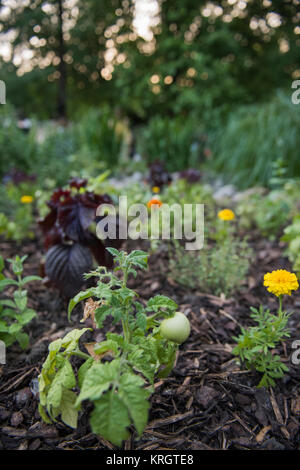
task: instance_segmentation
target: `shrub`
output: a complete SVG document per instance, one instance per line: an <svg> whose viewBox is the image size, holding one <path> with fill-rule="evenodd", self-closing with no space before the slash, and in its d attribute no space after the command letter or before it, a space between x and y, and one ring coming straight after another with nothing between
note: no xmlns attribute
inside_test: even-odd
<svg viewBox="0 0 300 470"><path fill-rule="evenodd" d="M58 186L65 185L70 178L76 176L78 173L78 166L76 163L76 152L78 148L76 133L73 124L65 127L59 126L52 127L46 126L44 130L45 136L44 140L40 142L38 147L39 155L38 161L35 170L37 172L41 186L51 188ZM84 165L82 161L80 171Z"/></svg>
<svg viewBox="0 0 300 470"><path fill-rule="evenodd" d="M185 170L190 167L196 167L200 164L201 150L199 138L199 132L197 124L193 121L184 120L177 118L163 118L158 116L151 119L146 127L140 133L138 141L138 150L141 154L149 163L158 160L165 164L167 171L180 171Z"/></svg>
<svg viewBox="0 0 300 470"><path fill-rule="evenodd" d="M84 162L84 166L92 166L96 169L101 170L108 168L113 168L117 166L120 158L125 150L126 138L128 135L128 130L124 123L116 119L109 108L102 107L101 109L89 109L75 124L77 134L79 154L81 163Z"/></svg>

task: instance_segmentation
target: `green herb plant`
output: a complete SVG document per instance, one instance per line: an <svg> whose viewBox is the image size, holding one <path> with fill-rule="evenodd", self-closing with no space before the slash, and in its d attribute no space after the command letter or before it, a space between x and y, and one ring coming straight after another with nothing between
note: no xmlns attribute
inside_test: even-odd
<svg viewBox="0 0 300 470"><path fill-rule="evenodd" d="M109 314L115 323L121 323L123 334L107 333L105 341L86 344L88 354L80 349L79 339L88 329L74 329L63 338L50 343L49 353L39 377L40 413L45 422L55 421L60 414L63 422L76 429L78 416L82 402L88 401L95 405L90 417L91 430L118 446L130 436L129 427L133 424L139 437L148 421L149 398L154 389L153 385L156 377L166 377L172 369L178 345L187 339L189 331L187 318L178 317L177 332L174 324L170 325L171 331L165 333L168 329L166 325L161 330L160 319L174 319L178 306L174 301L160 294L149 299L145 306L137 300L138 294L127 286L128 275L137 276L137 268L145 270L147 266L148 254L142 251L136 250L128 254L113 248L108 248L115 261L116 266L112 272L108 272L105 267L100 267L84 276L87 278L94 277L98 279L97 286L77 294L69 303L69 316L78 302L89 299L85 305L84 319L91 316L97 328L102 328L105 319ZM71 363L72 356L78 356L84 360L76 376ZM79 390L79 395L73 390L76 386ZM185 329L181 332L183 324Z"/></svg>
<svg viewBox="0 0 300 470"><path fill-rule="evenodd" d="M169 265L169 277L179 284L189 289L198 289L203 292L215 295L225 294L227 296L240 289L246 278L250 263L251 250L246 240L242 240L237 238L229 237L213 246L205 246L199 253L186 251L177 240L173 240L170 248Z"/></svg>
<svg viewBox="0 0 300 470"><path fill-rule="evenodd" d="M242 363L244 363L248 369L253 370L253 369L262 374L258 387L266 387L275 385L275 379L279 379L283 377L284 373L288 371L288 367L282 362L280 356L273 351L280 342L291 335L286 327L290 314L282 311L281 302L277 315L271 314L269 309L266 309L262 306L258 309L251 307L251 317L257 325L246 328L241 328L241 334L237 337L232 338L238 342L232 352L235 356L239 356Z"/></svg>
<svg viewBox="0 0 300 470"><path fill-rule="evenodd" d="M37 276L27 276L22 279L23 267L23 263L27 257L26 255L21 258L17 255L15 259L7 259L11 263L11 267L16 279L8 278L2 273L5 265L3 257L0 255L0 292L11 286L15 288L11 298L8 298L0 300L0 339L8 346L17 341L23 350L28 346L29 340L28 334L23 331L24 326L28 324L36 316L36 312L33 309L28 307L27 290L23 288L27 283L42 279Z"/></svg>

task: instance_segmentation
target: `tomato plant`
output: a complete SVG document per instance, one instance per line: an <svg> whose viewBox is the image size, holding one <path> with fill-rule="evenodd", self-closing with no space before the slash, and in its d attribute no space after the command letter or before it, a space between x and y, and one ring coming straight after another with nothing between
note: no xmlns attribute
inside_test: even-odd
<svg viewBox="0 0 300 470"><path fill-rule="evenodd" d="M73 330L64 337L51 343L49 347L49 353L39 377L40 414L47 423L59 416L68 425L76 428L78 413L84 401L93 402L94 408L90 417L91 430L118 446L130 436L128 428L132 423L140 437L148 421L149 398L154 389L154 381L156 377L164 377L169 374L173 366L179 342L187 338L190 329L188 319L182 314L177 312L178 306L174 301L162 295L157 295L149 299L145 305L137 301L137 294L126 285L129 274L137 276L137 269L147 269L148 254L137 249L129 254L114 248L108 248L117 265L111 273L102 265L85 277L97 276L98 280L97 286L81 292L69 302L69 315L79 302L86 300L83 320L91 317L97 328L101 328L105 319L110 315L115 323L122 323L123 334L107 333L105 341L88 343L86 347L88 354L79 348L79 338L86 332L87 328ZM73 355L81 357L84 361L80 367L76 377L70 360ZM167 324L161 330L161 320L171 323L172 334L169 339L165 337L165 333L171 326ZM180 322L181 333L174 334L173 319ZM77 385L80 391L78 396L73 390ZM121 271L122 276L117 276L117 271Z"/></svg>

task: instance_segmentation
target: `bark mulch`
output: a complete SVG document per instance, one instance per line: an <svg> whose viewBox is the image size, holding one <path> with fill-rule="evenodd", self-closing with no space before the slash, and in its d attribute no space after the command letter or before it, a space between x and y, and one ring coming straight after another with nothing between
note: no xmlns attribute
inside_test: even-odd
<svg viewBox="0 0 300 470"><path fill-rule="evenodd" d="M300 338L300 293L296 293L285 302L285 307L294 311L289 323L291 337L277 350L289 368L289 372L271 390L255 388L260 378L258 374L240 367L231 353L234 343L232 337L239 334L241 326L250 326L249 306L258 306L261 302L275 311L277 304L261 285L264 272L282 267L289 269L290 265L282 255L281 247L269 241L254 239L255 253L247 284L241 292L228 299L184 289L167 277L167 253L163 251L151 256L149 271L129 283L140 295L142 300L159 293L167 295L174 299L191 321L192 331L190 337L181 347L173 370L169 377L155 383L155 392L152 396L149 422L141 438L137 441L135 434L123 445L125 450L164 450L263 449L273 450L300 449L300 366L291 364L291 341ZM11 346L7 352L6 365L0 366L0 449L116 449L109 442L91 433L88 422L89 405L80 418L78 429L74 430L60 422L51 425L43 424L37 410L38 402L37 379L46 356L49 342L67 333L70 329L83 326L79 322L82 313L79 306L70 324L67 319L66 303L55 290L49 289L40 283L33 283L29 288L29 304L39 313L26 330L30 335L30 347L24 352L16 345ZM1 254L6 258L20 254L29 254L25 267L27 274L37 274L43 254L41 240L25 241L20 248L13 243L1 240L0 245ZM103 333L96 331L97 340L101 340ZM112 329L108 322L105 327Z"/></svg>

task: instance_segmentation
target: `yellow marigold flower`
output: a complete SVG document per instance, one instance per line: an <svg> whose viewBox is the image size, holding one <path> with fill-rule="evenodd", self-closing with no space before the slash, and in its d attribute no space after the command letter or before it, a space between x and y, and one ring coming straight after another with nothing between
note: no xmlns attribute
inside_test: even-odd
<svg viewBox="0 0 300 470"><path fill-rule="evenodd" d="M226 209L219 211L218 216L221 220L227 221L232 220L235 218L235 215L233 211L229 209Z"/></svg>
<svg viewBox="0 0 300 470"><path fill-rule="evenodd" d="M264 286L268 288L266 289L278 297L282 295L291 295L291 290L298 290L299 284L296 275L287 271L283 269L279 269L271 272L264 275Z"/></svg>
<svg viewBox="0 0 300 470"><path fill-rule="evenodd" d="M29 204L33 202L33 197L29 195L23 195L20 200L21 202L21 203L25 204Z"/></svg>
<svg viewBox="0 0 300 470"><path fill-rule="evenodd" d="M154 186L153 188L152 186L152 192L155 193L159 193L160 192L160 188L158 186Z"/></svg>
<svg viewBox="0 0 300 470"><path fill-rule="evenodd" d="M156 198L152 198L149 202L148 200L147 207L150 208L151 208L152 205L156 205L160 207L162 206L162 203L160 199Z"/></svg>

